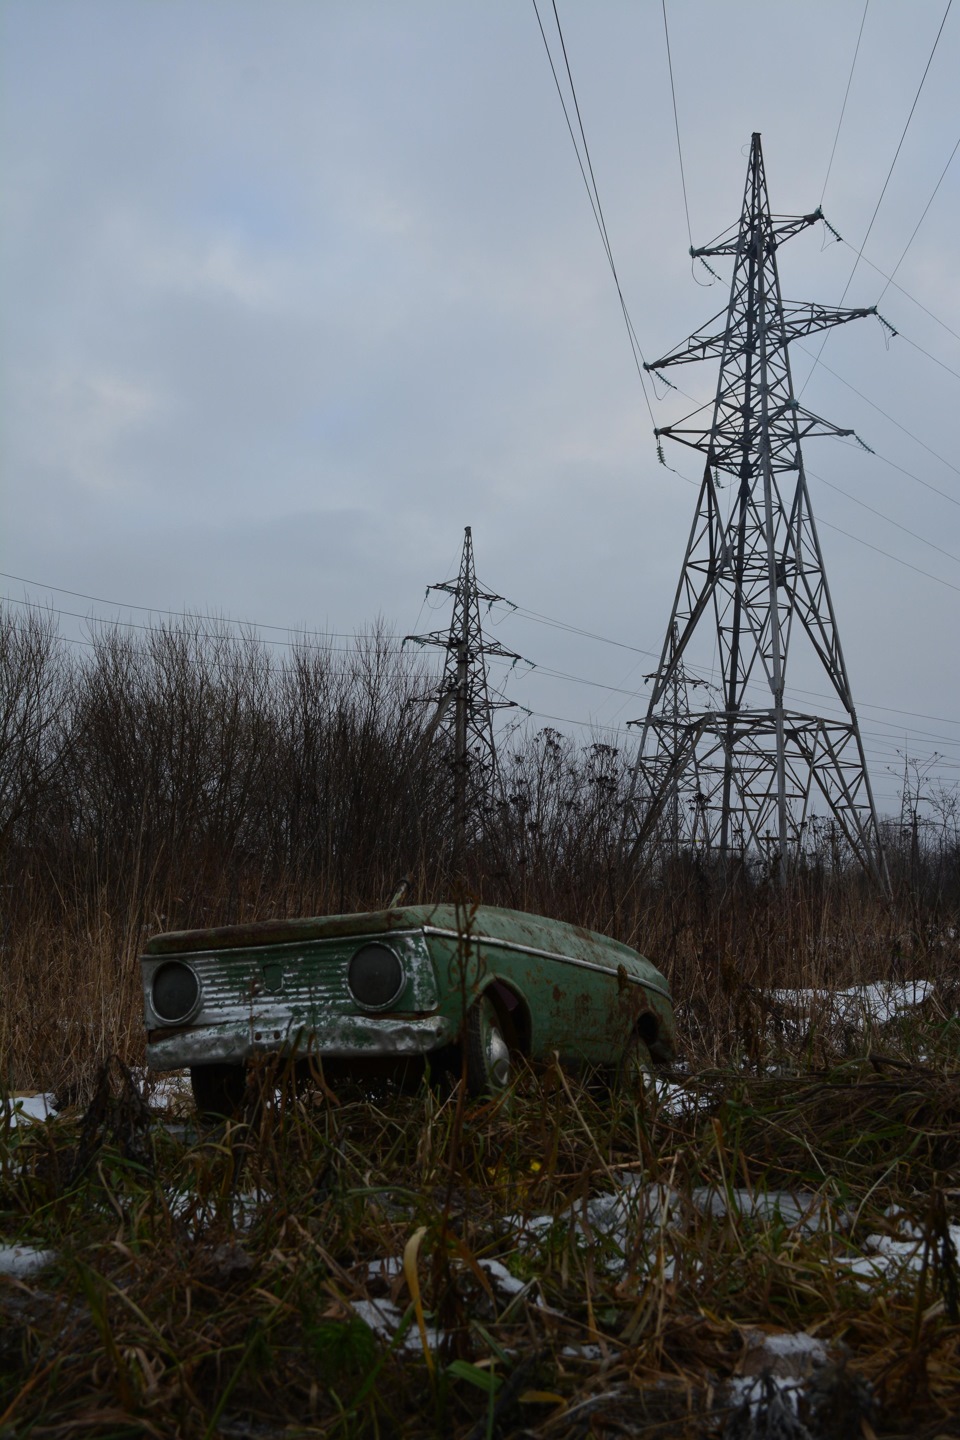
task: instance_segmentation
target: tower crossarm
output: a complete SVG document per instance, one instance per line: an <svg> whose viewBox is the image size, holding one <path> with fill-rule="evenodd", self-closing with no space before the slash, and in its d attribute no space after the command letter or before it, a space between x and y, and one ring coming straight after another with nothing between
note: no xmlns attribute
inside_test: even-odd
<svg viewBox="0 0 960 1440"><path fill-rule="evenodd" d="M853 320L877 315L877 307L833 308L805 302L783 302L783 325L777 315L767 328L767 345L782 346L792 341ZM723 329L711 331L710 327L720 318L726 319L726 312L722 312L693 334L676 350L653 362L643 363L646 371L658 371L673 365L688 363L724 355L724 347L729 346L727 353L731 359L745 349L746 340L740 345L730 343L729 326L725 323Z"/></svg>
<svg viewBox="0 0 960 1440"><path fill-rule="evenodd" d="M785 302L783 304L783 342L787 342L858 319L877 315L877 306L841 308L823 306L810 302Z"/></svg>
<svg viewBox="0 0 960 1440"><path fill-rule="evenodd" d="M766 232L766 254L770 254L786 241L824 218L822 210L818 207L815 211L803 216L787 216L769 217ZM689 253L692 258L721 257L728 256L739 257L744 251L744 236L742 228L738 226L735 233L730 233L729 238L721 238L705 247L691 247Z"/></svg>
<svg viewBox="0 0 960 1440"><path fill-rule="evenodd" d="M855 436L855 431L837 426L798 405L795 401L787 401L771 411L769 426L769 453L776 469L797 469L797 445L800 439L816 437L844 438ZM710 428L690 427L682 420L675 425L657 428L654 433L658 439L666 437L710 456L718 469L737 475L741 474L743 453L742 426L720 423Z"/></svg>
<svg viewBox="0 0 960 1440"><path fill-rule="evenodd" d="M488 607L497 602L503 602L510 604L502 595L491 592L485 592L477 588L473 593L473 597L476 602L486 603ZM458 591L459 581L445 581L428 586L428 591L440 591L456 596Z"/></svg>
<svg viewBox="0 0 960 1440"><path fill-rule="evenodd" d="M461 642L458 636L452 636L448 631L436 631L421 635L404 635L402 644L409 642L421 646L435 646L455 650ZM470 657L491 655L500 658L518 662L523 658L518 653L508 650L497 641L488 640L483 636L478 643L476 641L469 646Z"/></svg>

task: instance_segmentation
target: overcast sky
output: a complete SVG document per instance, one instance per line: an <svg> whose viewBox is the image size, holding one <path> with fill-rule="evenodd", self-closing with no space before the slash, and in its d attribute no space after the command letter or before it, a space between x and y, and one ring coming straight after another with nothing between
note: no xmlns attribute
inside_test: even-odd
<svg viewBox="0 0 960 1440"><path fill-rule="evenodd" d="M508 695L583 739L644 713L644 674L661 646L696 499L697 456L673 446L662 468L609 271L530 0L243 2L239 0L2 0L0 318L1 594L140 624L180 608L277 626L354 632L380 615L400 634L444 625L448 610L421 607L426 585L454 574L465 524L473 527L479 579L524 609L621 642L615 646L500 613L495 636L540 667L508 677ZM960 451L953 440L960 396L959 157L953 161L879 308L902 335L888 342L875 319L833 331L802 401L860 436L876 455L839 440L812 440L804 452L834 600L881 810L896 810L904 752L950 785L960 777ZM828 182L828 168L864 11L863 1L667 0L692 239L701 245L738 218L751 132L761 130L773 210L805 214L820 203L845 244L815 226L779 252L784 295L837 305L877 205L944 16L947 0L870 0ZM557 4L622 290L647 360L656 358L726 305L726 284L692 273L660 1ZM949 14L845 303L875 304L902 255L960 137L960 15ZM704 364L672 376L699 400L712 395L716 369ZM799 388L820 342L814 338L792 354ZM659 425L690 406L649 392ZM549 0L538 0L558 66L562 61ZM793 685L825 693L824 677L792 674ZM121 603L80 601L49 586Z"/></svg>

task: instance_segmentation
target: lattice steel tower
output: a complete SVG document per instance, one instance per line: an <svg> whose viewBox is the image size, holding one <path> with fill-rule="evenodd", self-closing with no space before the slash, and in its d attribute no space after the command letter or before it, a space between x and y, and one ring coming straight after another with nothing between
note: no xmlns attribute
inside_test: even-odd
<svg viewBox="0 0 960 1440"><path fill-rule="evenodd" d="M724 324L722 313L648 370L719 356L720 369L710 425L704 429L700 410L655 433L703 452L706 463L679 584L645 720L633 796L633 854L641 847L678 785L686 788L686 811L698 819L703 842L722 858L758 850L784 863L805 846L810 818L820 808L831 817L850 851L878 878L884 873L876 811L804 470L800 440L817 435L851 435L803 409L793 391L788 342L876 311L872 309L832 309L782 299L777 264L778 246L822 218L821 211L798 217L771 216L759 134L753 135L740 224L711 245L690 252L696 257L733 257L734 271ZM683 655L698 628L715 643L723 695L713 708L693 707L678 734L674 688ZM792 641L805 634L838 702L843 718L786 709L783 693Z"/></svg>
<svg viewBox="0 0 960 1440"><path fill-rule="evenodd" d="M438 689L431 698L438 705L429 730L446 732L453 775L453 814L456 846L460 846L474 832L479 833L485 811L494 801L500 780L493 730L493 714L497 709L514 708L516 703L489 693L486 658L493 655L516 662L522 657L483 636L480 614L481 602L490 605L505 597L481 590L476 579L471 528L466 526L458 578L428 587L453 595L453 612L449 631L436 631L426 635L404 637L418 644L442 646L448 653Z"/></svg>

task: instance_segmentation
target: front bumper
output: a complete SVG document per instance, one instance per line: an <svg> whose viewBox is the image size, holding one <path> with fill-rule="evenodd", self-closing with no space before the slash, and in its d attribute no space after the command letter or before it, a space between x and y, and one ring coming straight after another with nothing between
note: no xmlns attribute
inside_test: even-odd
<svg viewBox="0 0 960 1440"><path fill-rule="evenodd" d="M148 1033L146 1058L149 1069L163 1071L217 1062L242 1063L259 1054L273 1054L287 1058L310 1056L338 1058L420 1056L458 1039L458 1032L447 1017L439 1013L418 1017L340 1016L324 1025L292 1028L286 1015L275 1025L263 1015L257 1017L256 1028L225 1024L193 1025L173 1030L154 1029Z"/></svg>

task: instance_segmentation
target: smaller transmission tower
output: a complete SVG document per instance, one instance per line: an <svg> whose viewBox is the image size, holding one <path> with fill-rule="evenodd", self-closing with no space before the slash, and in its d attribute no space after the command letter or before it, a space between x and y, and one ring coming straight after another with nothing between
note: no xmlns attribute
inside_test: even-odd
<svg viewBox="0 0 960 1440"><path fill-rule="evenodd" d="M675 621L668 637L669 678L659 713L652 725L658 730L658 742L651 755L640 757L634 780L634 796L638 791L644 814L656 803L659 825L671 854L676 858L683 846L709 848L709 826L704 822L704 805L712 784L694 751L683 785L673 758L681 749L690 727L692 712L689 693L699 688L710 689L709 681L692 675L676 656L678 628ZM657 681L660 671L644 674L645 682ZM646 720L630 720L626 727L642 726L647 729Z"/></svg>
<svg viewBox="0 0 960 1440"><path fill-rule="evenodd" d="M480 589L476 578L471 527L467 526L457 580L433 584L427 589L453 595L453 612L449 630L406 636L403 641L444 648L447 653L443 674L436 692L425 698L437 704L429 733L440 730L446 733L453 779L453 816L456 852L460 855L467 839L477 830L499 787L499 770L493 731L493 713L498 709L515 708L515 703L489 693L486 657L495 656L517 662L522 657L483 635L480 613L481 602L489 606L505 597Z"/></svg>

